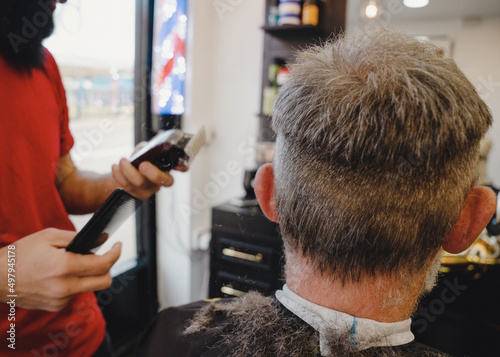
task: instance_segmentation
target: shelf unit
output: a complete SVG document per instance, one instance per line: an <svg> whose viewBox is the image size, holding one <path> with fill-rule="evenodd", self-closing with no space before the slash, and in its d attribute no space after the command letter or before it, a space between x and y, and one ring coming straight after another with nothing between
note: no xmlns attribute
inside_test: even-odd
<svg viewBox="0 0 500 357"><path fill-rule="evenodd" d="M334 39L336 35L340 34L345 29L346 7L346 0L324 0L318 2L319 6L320 14L318 26L308 25L261 26L264 33L263 66L262 70L261 93L261 109L263 104L263 97L264 89L268 84L268 69L275 58L280 58L288 62L292 59L296 51L307 47L311 45L318 44L330 39ZM270 117L261 113L258 115L259 119L259 141L274 141L274 137L270 125ZM265 19L269 18L269 10L272 0L267 0Z"/></svg>

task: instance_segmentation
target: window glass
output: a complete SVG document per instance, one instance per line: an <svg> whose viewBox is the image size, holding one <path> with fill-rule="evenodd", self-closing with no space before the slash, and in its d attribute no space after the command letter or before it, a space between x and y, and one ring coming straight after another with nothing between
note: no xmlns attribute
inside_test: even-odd
<svg viewBox="0 0 500 357"><path fill-rule="evenodd" d="M72 158L79 169L103 173L109 173L113 164L118 162L121 157L128 157L132 153L134 144L134 72L135 24L135 0L68 0L67 4L58 4L54 15L55 31L44 43L58 63L65 86L70 119L70 128L75 139L75 144L71 153ZM114 235L102 250L104 251L117 240L123 241L122 255L111 274L115 275L127 269L135 262L137 256L135 218L131 217ZM70 216L78 231L90 219L91 215Z"/></svg>

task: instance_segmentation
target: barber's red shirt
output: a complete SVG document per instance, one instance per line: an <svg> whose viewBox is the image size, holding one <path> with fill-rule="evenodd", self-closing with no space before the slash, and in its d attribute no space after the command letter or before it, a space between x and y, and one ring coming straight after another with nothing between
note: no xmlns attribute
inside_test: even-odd
<svg viewBox="0 0 500 357"><path fill-rule="evenodd" d="M48 227L70 230L74 230L55 185L57 167L60 157L68 154L74 142L68 127L68 114L65 93L57 66L51 54L46 50L46 58L43 70L33 70L29 72L20 72L13 69L0 57L0 247L14 242L18 239ZM81 357L92 356L104 339L105 331L105 323L93 292L75 295L65 308L58 312L47 312L15 308L15 321L9 321L10 305L0 304L0 356L76 356ZM9 347L10 327L10 323L15 323L15 350ZM22 261L23 257L16 254L16 262ZM7 267L0 267L0 272L5 272Z"/></svg>

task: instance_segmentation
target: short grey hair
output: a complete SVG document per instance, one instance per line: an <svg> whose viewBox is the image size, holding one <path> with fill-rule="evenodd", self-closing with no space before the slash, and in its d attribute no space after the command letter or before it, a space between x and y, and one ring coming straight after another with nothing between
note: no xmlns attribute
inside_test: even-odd
<svg viewBox="0 0 500 357"><path fill-rule="evenodd" d="M384 29L365 34L345 34L334 41L299 52L292 66L290 79L281 89L274 104L272 127L277 135L275 156L273 162L275 177L275 198L280 227L286 247L302 254L323 273L342 281L358 281L361 276L387 275L403 271L411 274L422 268L435 255L458 218L467 194L476 183L479 142L491 124L491 114L474 87L451 59L443 57L437 47Z"/></svg>

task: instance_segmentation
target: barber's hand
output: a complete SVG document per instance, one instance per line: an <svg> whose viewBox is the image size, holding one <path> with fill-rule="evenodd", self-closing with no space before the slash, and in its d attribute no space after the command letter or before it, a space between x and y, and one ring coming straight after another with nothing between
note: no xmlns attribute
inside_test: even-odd
<svg viewBox="0 0 500 357"><path fill-rule="evenodd" d="M15 282L16 306L29 309L52 311L59 311L66 305L74 294L89 291L101 290L109 287L113 281L108 271L119 257L121 252L121 244L117 244L107 253L101 256L91 254L83 255L68 252L64 249L75 236L75 232L64 231L50 228L30 235L15 242ZM7 267L7 246L0 250L1 275L6 270L2 267ZM0 301L5 302L9 300L3 292L5 287L1 286L2 294ZM1 278L2 284L7 285L3 283L4 277Z"/></svg>
<svg viewBox="0 0 500 357"><path fill-rule="evenodd" d="M163 172L154 165L149 162L143 162L139 165L138 170L126 159L122 158L118 164L113 165L112 170L113 178L119 183L121 187L132 195L140 199L147 199L155 193L162 187L168 187L174 184L174 180L168 172ZM141 143L136 146L135 152L137 151L147 143Z"/></svg>

